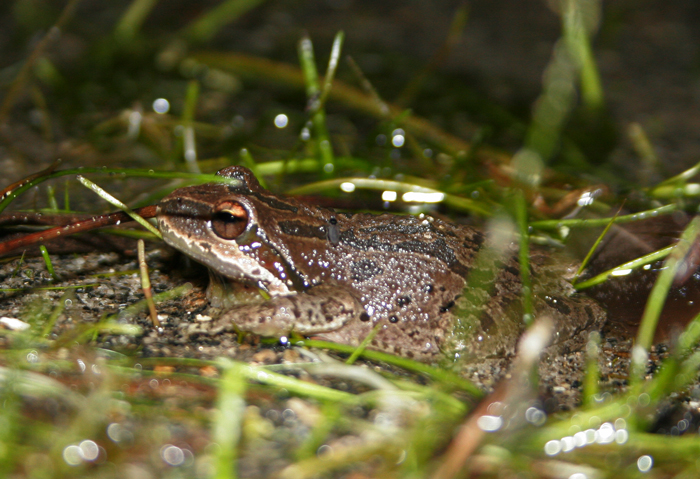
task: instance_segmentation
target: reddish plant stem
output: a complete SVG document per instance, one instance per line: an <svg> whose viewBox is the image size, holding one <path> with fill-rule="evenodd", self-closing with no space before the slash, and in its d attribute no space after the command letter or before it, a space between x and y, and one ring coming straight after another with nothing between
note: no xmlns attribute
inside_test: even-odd
<svg viewBox="0 0 700 479"><path fill-rule="evenodd" d="M63 226L56 227L30 234L1 243L0 244L0 255L6 254L16 249L29 246L54 239L60 237L90 230L105 226L119 224L122 222L134 221L129 215L123 212L116 212L110 214L94 216L86 220ZM134 212L145 218L153 218L156 214L157 206L151 205L134 210Z"/></svg>

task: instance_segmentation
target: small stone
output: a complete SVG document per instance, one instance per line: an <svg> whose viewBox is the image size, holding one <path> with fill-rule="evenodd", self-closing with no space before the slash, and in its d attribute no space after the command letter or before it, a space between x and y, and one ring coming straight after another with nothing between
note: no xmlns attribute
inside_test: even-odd
<svg viewBox="0 0 700 479"><path fill-rule="evenodd" d="M295 363L299 362L300 358L300 356L297 350L295 349L286 349L283 353L282 359L284 363Z"/></svg>
<svg viewBox="0 0 700 479"><path fill-rule="evenodd" d="M276 362L277 358L277 354L273 351L269 349L263 349L253 355L252 360L255 362L263 364L272 364Z"/></svg>
<svg viewBox="0 0 700 479"><path fill-rule="evenodd" d="M2 316L4 317L0 317L0 325L7 329L15 331L23 331L29 328L30 324L15 318L8 317Z"/></svg>

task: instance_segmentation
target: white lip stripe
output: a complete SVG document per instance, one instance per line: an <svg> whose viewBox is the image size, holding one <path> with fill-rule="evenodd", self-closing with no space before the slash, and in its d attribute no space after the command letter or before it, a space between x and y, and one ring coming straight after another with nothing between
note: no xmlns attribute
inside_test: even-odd
<svg viewBox="0 0 700 479"><path fill-rule="evenodd" d="M245 279L265 286L270 295L290 294L290 290L284 282L253 259L240 251L235 241L229 241L230 245L218 238L213 238L209 241L199 238L193 238L183 235L181 231L170 222L167 216L160 216L158 220L159 228L166 243L184 253L220 274L234 280ZM195 230L210 231L207 227L196 227ZM228 246L226 248L217 247L222 245Z"/></svg>

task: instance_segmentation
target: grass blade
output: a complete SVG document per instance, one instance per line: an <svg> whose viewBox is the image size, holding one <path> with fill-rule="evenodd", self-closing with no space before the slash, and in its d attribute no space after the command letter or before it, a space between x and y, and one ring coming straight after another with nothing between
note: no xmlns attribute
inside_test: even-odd
<svg viewBox="0 0 700 479"><path fill-rule="evenodd" d="M226 25L234 21L242 15L251 10L263 2L263 0L225 0L217 6L206 12L185 28L184 34L189 41L196 43L203 43L210 40Z"/></svg>
<svg viewBox="0 0 700 479"><path fill-rule="evenodd" d="M116 25L114 34L117 41L123 43L128 43L133 41L143 24L145 20L157 4L159 0L134 0Z"/></svg>
<svg viewBox="0 0 700 479"><path fill-rule="evenodd" d="M57 280L58 278L53 267L47 248L43 245L41 245L40 248L41 253L45 263L47 269L52 278L52 280Z"/></svg>
<svg viewBox="0 0 700 479"><path fill-rule="evenodd" d="M73 175L99 174L104 175L127 177L143 177L163 179L186 179L197 183L214 182L236 185L240 182L234 179L219 176L211 174L200 174L185 172L158 171L143 169L113 168L104 168L96 167L86 168L81 167L77 168L55 171L51 168L46 170L52 172L45 174L33 175L4 189L2 195L0 195L0 213L15 199L21 194L35 186L45 181L55 178Z"/></svg>
<svg viewBox="0 0 700 479"><path fill-rule="evenodd" d="M195 133L193 126L194 117L200 90L199 84L196 80L192 80L188 84L182 116L182 124L184 128L182 144L183 148L183 155L189 172L199 174L201 173L197 160L197 155Z"/></svg>
<svg viewBox="0 0 700 479"><path fill-rule="evenodd" d="M633 270L667 257L673 250L675 246L670 246L648 254L629 262L611 269L599 274L594 277L582 282L575 284L577 290L582 290L602 283L607 280L610 276L623 276L628 274Z"/></svg>
<svg viewBox="0 0 700 479"><path fill-rule="evenodd" d="M598 218L596 219L561 219L534 221L530 223L531 227L543 229L558 229L563 227L572 228L595 227L606 226L609 222L611 218ZM617 224L639 221L661 215L670 214L678 210L678 206L674 204L670 204L653 209L627 215L617 216L614 223Z"/></svg>
<svg viewBox="0 0 700 479"><path fill-rule="evenodd" d="M139 265L141 284L145 299L147 303L151 320L155 328L159 328L160 326L155 305L153 298L148 268L145 256L145 244L142 238L137 241L137 252Z"/></svg>
<svg viewBox="0 0 700 479"><path fill-rule="evenodd" d="M609 222L593 244L590 248L587 254L579 266L571 282L575 286L578 279L585 268L589 262L593 254L596 250L598 246L607 233L614 223L619 214L620 210L618 210L614 217L611 218Z"/></svg>
<svg viewBox="0 0 700 479"><path fill-rule="evenodd" d="M247 388L247 382L241 370L242 366L238 363L222 358L219 362L223 372L219 386L216 411L212 426L212 439L218 445L214 465L215 471L213 477L217 479L236 479L237 475L237 450L240 439L245 408L244 394Z"/></svg>
<svg viewBox="0 0 700 479"><path fill-rule="evenodd" d="M527 218L527 208L522 190L516 190L514 197L515 211L515 217L519 234L519 252L518 257L520 269L520 275L522 286L523 308L523 319L526 325L530 325L534 319L534 313L532 291L532 284L530 272L530 259L529 238Z"/></svg>
<svg viewBox="0 0 700 479"><path fill-rule="evenodd" d="M561 2L562 8L563 37L570 55L576 60L580 71L581 93L584 105L590 109L598 111L605 107L602 84L591 46L589 30L592 30L591 26L585 24L584 19L599 18L600 2L596 1L566 0Z"/></svg>
<svg viewBox="0 0 700 479"><path fill-rule="evenodd" d="M162 240L162 236L158 230L150 223L132 210L126 205L108 193L103 189L93 182L78 174L77 178L79 182L94 192L103 199L126 213L150 232L160 239Z"/></svg>
<svg viewBox="0 0 700 479"><path fill-rule="evenodd" d="M339 31L335 36L324 80L322 91L317 103L318 107L319 108L323 107L328 96L329 95L333 85L341 51L345 36L344 31Z"/></svg>
<svg viewBox="0 0 700 479"><path fill-rule="evenodd" d="M686 228L666 261L665 267L657 279L648 298L632 355L630 382L639 382L642 378L646 366L648 351L652 343L658 321L665 302L666 297L686 254L693 243L697 240L700 233L700 217L695 217Z"/></svg>
<svg viewBox="0 0 700 479"><path fill-rule="evenodd" d="M317 152L322 162L324 171L328 173L332 172L335 167L332 148L326 124L325 110L319 101L321 96L321 92L318 74L316 67L312 41L309 37L303 37L299 43L298 47L298 51L306 88L306 92L309 106L309 110L312 114L311 120L314 128Z"/></svg>

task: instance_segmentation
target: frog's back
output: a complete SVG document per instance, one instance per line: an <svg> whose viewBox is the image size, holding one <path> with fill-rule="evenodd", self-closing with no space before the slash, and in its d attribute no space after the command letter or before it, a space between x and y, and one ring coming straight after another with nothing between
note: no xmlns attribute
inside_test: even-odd
<svg viewBox="0 0 700 479"><path fill-rule="evenodd" d="M326 339L357 345L380 321L380 329L372 344L373 348L424 360L438 358L440 353L455 352L472 359L503 358L514 354L518 338L525 328L522 305L522 286L516 244L510 243L497 255L483 249L486 243L483 233L469 226L451 224L434 218L390 215L351 215L354 228L345 228L342 219L338 218L339 240L334 249L333 276L356 290L369 315L369 320L352 323L337 331L322 334ZM552 351L578 349L585 343L587 331L599 329L605 318L604 311L592 300L576 294L570 284L562 278L562 268L553 267L549 254L536 251L531 256L534 290L535 316L551 316L556 328ZM484 284L483 278L493 279Z"/></svg>

